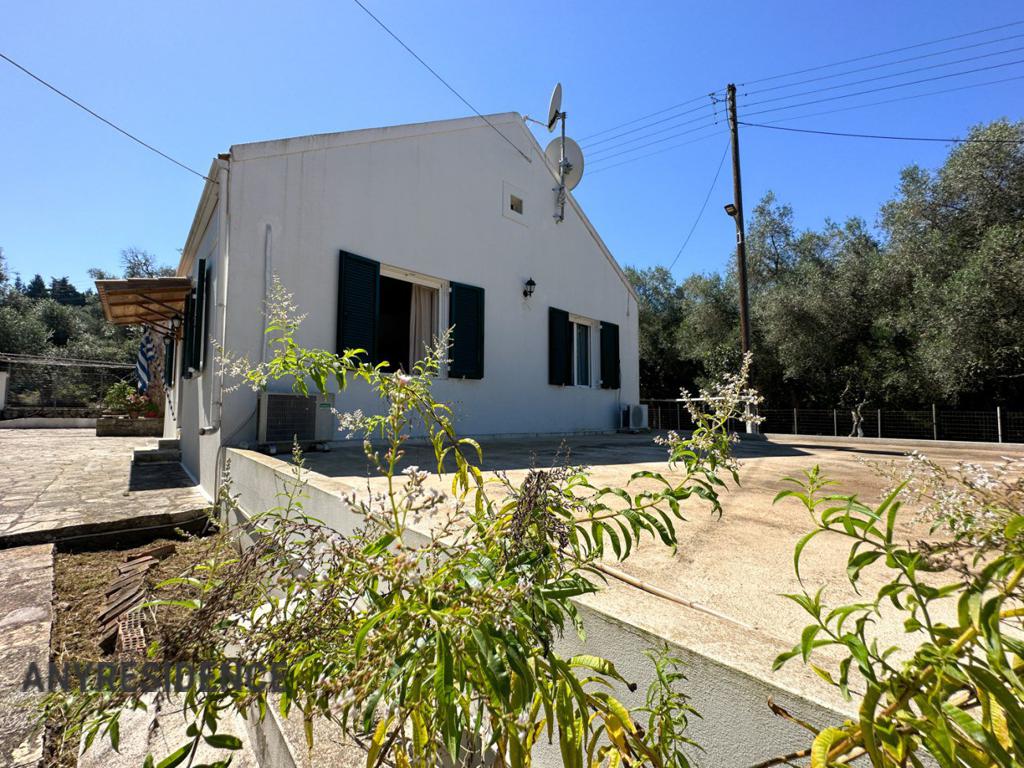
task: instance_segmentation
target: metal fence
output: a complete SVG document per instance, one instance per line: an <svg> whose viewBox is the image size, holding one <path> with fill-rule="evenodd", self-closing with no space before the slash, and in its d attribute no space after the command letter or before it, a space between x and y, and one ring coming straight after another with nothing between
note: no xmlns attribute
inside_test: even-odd
<svg viewBox="0 0 1024 768"><path fill-rule="evenodd" d="M1012 411L997 407L985 410L946 410L935 407L925 410L866 409L862 411L861 431L864 437L989 442L1024 442L1024 411ZM763 420L758 429L763 433L834 436L849 436L854 430L853 415L849 409L785 409L759 408L758 414ZM691 429L693 424L684 403L678 400L642 400L648 406L650 426L655 429ZM741 422L733 428L743 429Z"/></svg>
<svg viewBox="0 0 1024 768"><path fill-rule="evenodd" d="M119 381L135 382L134 365L91 360L66 359L4 354L0 354L0 371L6 371L6 397L0 407L5 412L13 411L40 413L57 409L81 409L98 412L102 410L104 396L111 385Z"/></svg>

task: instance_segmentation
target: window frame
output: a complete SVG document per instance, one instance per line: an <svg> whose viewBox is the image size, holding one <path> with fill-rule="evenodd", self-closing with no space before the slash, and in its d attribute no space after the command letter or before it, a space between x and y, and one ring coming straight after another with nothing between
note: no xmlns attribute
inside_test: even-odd
<svg viewBox="0 0 1024 768"><path fill-rule="evenodd" d="M572 357L571 374L572 382L571 386L590 389L595 388L595 356L594 352L595 330L598 326L598 322L591 318L569 313L569 322L572 327ZM578 354L578 339L576 326L583 326L587 328L587 352L588 356L587 365L589 381L583 385L577 381L577 373L579 365Z"/></svg>
<svg viewBox="0 0 1024 768"><path fill-rule="evenodd" d="M445 332L449 326L449 308L448 304L449 286L450 281L441 278L437 278L413 271L389 265L381 262L379 268L379 276L403 281L428 287L438 291L437 329L439 334ZM447 363L443 361L438 372L438 378L448 378L448 368Z"/></svg>

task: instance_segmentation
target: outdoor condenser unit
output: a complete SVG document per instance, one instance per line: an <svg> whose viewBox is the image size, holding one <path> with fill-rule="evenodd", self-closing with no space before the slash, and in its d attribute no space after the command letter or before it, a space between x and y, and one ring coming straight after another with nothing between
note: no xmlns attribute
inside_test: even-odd
<svg viewBox="0 0 1024 768"><path fill-rule="evenodd" d="M258 406L258 441L259 445L290 444L296 440L302 445L331 440L336 430L336 420L332 411L334 403L334 395L305 395L288 392L261 392Z"/></svg>
<svg viewBox="0 0 1024 768"><path fill-rule="evenodd" d="M624 405L621 415L621 428L633 430L648 429L648 406L642 404Z"/></svg>

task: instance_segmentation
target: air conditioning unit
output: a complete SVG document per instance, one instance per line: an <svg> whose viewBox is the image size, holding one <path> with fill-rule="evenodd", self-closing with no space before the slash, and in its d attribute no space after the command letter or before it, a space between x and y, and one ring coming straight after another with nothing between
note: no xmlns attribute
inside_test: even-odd
<svg viewBox="0 0 1024 768"><path fill-rule="evenodd" d="M258 444L263 445L290 445L296 440L304 446L333 439L337 428L336 418L333 413L334 395L305 395L288 392L261 392L258 406Z"/></svg>
<svg viewBox="0 0 1024 768"><path fill-rule="evenodd" d="M621 415L621 429L632 430L644 430L648 428L648 406L642 404L624 405Z"/></svg>

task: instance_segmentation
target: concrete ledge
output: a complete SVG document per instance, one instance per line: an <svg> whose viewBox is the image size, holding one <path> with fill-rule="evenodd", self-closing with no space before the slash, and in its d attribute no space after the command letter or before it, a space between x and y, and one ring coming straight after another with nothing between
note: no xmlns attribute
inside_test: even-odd
<svg viewBox="0 0 1024 768"><path fill-rule="evenodd" d="M44 673L50 657L50 643L54 573L52 544L33 547L26 547L0 552L0 765L18 768L36 768L42 765L43 733L36 716L36 707L42 695L33 690L22 692L21 686L30 663L35 662Z"/></svg>
<svg viewBox="0 0 1024 768"><path fill-rule="evenodd" d="M770 441L790 445L798 445L802 443L818 446L852 447L863 448L880 445L920 449L922 453L926 453L928 448L974 449L1001 453L1019 453L1024 451L1024 443L1018 443L978 441L959 441L873 437L843 437L815 435L796 435L788 433L766 433L765 437Z"/></svg>
<svg viewBox="0 0 1024 768"><path fill-rule="evenodd" d="M0 429L73 429L92 428L96 427L97 418L75 417L49 417L35 416L33 417L23 417L8 419L0 421Z"/></svg>

